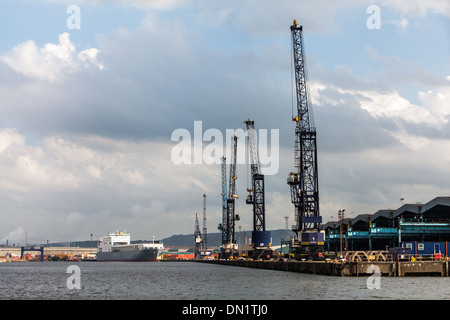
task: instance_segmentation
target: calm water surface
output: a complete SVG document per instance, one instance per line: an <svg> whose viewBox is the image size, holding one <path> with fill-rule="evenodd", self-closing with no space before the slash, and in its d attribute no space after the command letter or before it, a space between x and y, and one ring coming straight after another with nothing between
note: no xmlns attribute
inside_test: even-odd
<svg viewBox="0 0 450 320"><path fill-rule="evenodd" d="M125 299L140 300L300 300L308 299L323 300L342 299L346 300L365 299L426 299L441 300L450 298L450 277L412 277L400 278L380 277L380 289L368 289L367 284L368 277L336 277L286 272L280 271L218 265L190 262L60 262L24 262L22 263L0 263L0 299L47 299L66 300L83 299L94 300L99 299L106 300L110 299L119 300ZM68 289L68 279L75 275L67 272L70 265L78 266L79 270L81 289Z"/></svg>

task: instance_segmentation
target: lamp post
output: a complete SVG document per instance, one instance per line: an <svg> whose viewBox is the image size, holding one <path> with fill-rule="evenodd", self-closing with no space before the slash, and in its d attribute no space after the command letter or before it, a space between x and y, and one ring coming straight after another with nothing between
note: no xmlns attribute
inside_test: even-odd
<svg viewBox="0 0 450 320"><path fill-rule="evenodd" d="M290 238L288 228L288 222L289 216L285 216L286 223L285 238L285 244L287 248L288 248L287 253L289 253L289 247L288 247L290 244Z"/></svg>

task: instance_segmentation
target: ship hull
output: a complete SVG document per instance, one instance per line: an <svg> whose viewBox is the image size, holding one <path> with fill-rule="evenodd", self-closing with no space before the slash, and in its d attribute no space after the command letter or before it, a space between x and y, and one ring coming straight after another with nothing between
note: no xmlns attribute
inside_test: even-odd
<svg viewBox="0 0 450 320"><path fill-rule="evenodd" d="M157 261L158 259L159 250L154 248L150 248L148 249L124 250L108 252L97 252L97 261L137 261L135 262L144 261Z"/></svg>

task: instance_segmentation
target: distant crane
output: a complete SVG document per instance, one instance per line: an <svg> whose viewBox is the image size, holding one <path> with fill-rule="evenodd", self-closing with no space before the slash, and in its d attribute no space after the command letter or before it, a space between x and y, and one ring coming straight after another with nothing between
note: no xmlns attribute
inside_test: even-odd
<svg viewBox="0 0 450 320"><path fill-rule="evenodd" d="M310 104L307 77L306 65L303 41L303 27L298 24L294 18L293 24L290 28L292 35L295 74L297 105L297 114L292 120L296 122L295 133L295 155L294 159L296 172L291 172L288 177L287 182L290 187L291 195L291 201L295 207L295 217L296 223L292 228L297 236L291 248L296 258L315 259L319 259L323 258L324 245L325 234L319 228L322 219L319 213L319 197L317 151L316 130Z"/></svg>
<svg viewBox="0 0 450 320"><path fill-rule="evenodd" d="M206 212L206 194L203 194L203 228L202 243L201 241L202 247L202 255L206 255L207 253L207 232L206 219L207 221Z"/></svg>
<svg viewBox="0 0 450 320"><path fill-rule="evenodd" d="M222 222L218 224L218 229L221 230L222 238L222 244L226 243L227 235L227 228L226 230L227 222L227 187L226 166L226 157L222 156L221 168L222 184L222 195L221 193L222 201Z"/></svg>
<svg viewBox="0 0 450 320"><path fill-rule="evenodd" d="M197 213L195 215L195 220L194 239L195 246L194 251L194 258L196 259L200 259L201 257L201 248L202 240L201 233L199 225Z"/></svg>
<svg viewBox="0 0 450 320"><path fill-rule="evenodd" d="M254 122L249 118L245 123L247 127L249 155L249 161L251 172L252 188L248 187L247 190L249 193L245 203L253 205L253 221L252 244L253 251L251 255L253 259L258 259L262 257L266 258L270 258L273 252L270 250L271 240L271 233L265 229L265 196L264 175L261 173L260 168L258 152L256 140L256 131L254 127Z"/></svg>
<svg viewBox="0 0 450 320"><path fill-rule="evenodd" d="M235 233L235 222L240 220L239 216L235 211L235 199L239 198L236 192L236 187L237 173L236 169L237 157L237 137L235 134L232 138L232 151L230 167L230 171L228 193L226 200L226 208L223 207L224 211L223 224L219 224L219 229L221 229L223 236L220 257L226 259L231 257L237 249ZM224 168L225 164L225 156L222 159L222 200L226 192L226 173Z"/></svg>

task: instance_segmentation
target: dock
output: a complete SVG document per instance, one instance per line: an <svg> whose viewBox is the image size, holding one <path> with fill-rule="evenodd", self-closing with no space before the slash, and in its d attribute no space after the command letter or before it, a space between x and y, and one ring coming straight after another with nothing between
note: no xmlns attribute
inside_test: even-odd
<svg viewBox="0 0 450 320"><path fill-rule="evenodd" d="M50 256L76 256L95 255L96 251L96 248L65 247L0 247L0 262L5 262L22 261L24 253L35 253L38 251L37 255L40 256L39 260L43 260L42 253L45 257Z"/></svg>
<svg viewBox="0 0 450 320"><path fill-rule="evenodd" d="M449 261L447 260L421 261L376 261L346 262L324 261L267 261L261 260L257 261L253 260L192 260L197 262L242 267L265 269L292 272L334 276L369 276L375 273L385 276L397 277L416 276L430 276L449 277Z"/></svg>

